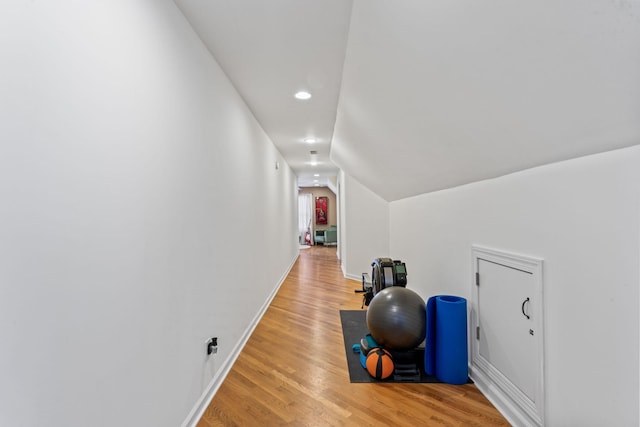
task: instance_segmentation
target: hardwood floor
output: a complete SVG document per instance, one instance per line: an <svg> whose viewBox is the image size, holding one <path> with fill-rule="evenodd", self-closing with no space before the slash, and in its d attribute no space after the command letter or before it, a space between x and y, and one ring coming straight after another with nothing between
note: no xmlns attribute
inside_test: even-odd
<svg viewBox="0 0 640 427"><path fill-rule="evenodd" d="M383 383L350 383L342 336L339 309L361 309L362 299L352 291L361 286L360 282L343 278L335 248L318 246L300 251L300 256L225 380L199 422L198 427L225 426L383 426L509 426L507 422L474 385Z"/></svg>

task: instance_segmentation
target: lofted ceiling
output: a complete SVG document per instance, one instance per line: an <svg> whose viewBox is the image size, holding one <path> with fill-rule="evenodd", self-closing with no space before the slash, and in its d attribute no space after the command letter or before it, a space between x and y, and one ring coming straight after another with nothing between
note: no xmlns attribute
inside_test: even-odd
<svg viewBox="0 0 640 427"><path fill-rule="evenodd" d="M301 186L326 185L340 168L385 199L390 201L498 176L536 166L640 143L640 2L620 0L547 0L533 2L449 0L233 0L175 0L296 174ZM299 90L308 90L313 97L306 101L295 100L293 94ZM317 165L311 165L310 150L317 151ZM318 139L313 145L302 141L309 136Z"/></svg>

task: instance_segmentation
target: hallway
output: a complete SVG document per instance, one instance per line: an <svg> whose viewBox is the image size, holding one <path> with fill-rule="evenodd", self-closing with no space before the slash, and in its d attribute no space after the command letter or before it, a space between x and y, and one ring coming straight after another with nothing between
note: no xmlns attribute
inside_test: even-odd
<svg viewBox="0 0 640 427"><path fill-rule="evenodd" d="M502 416L473 385L455 386L443 384L352 384L349 380L340 323L339 309L360 309L363 300L353 292L361 283L343 278L335 247L317 246L303 250L270 306L198 424L199 427L224 426L282 425L301 426L369 425L418 426L444 425L449 426L482 426L509 425Z"/></svg>

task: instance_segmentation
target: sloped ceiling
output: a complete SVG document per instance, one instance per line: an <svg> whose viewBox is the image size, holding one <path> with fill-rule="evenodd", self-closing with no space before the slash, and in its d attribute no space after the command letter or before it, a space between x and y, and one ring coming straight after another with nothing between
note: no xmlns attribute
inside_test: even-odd
<svg viewBox="0 0 640 427"><path fill-rule="evenodd" d="M329 176L339 167L388 201L490 178L535 166L640 143L640 1L550 0L533 2L437 0L368 0L340 1L310 0L232 1L175 0L301 179L310 176L318 167L308 165L308 146L300 141L308 132L320 134L322 162ZM291 93L304 86L315 94L307 105L291 98Z"/></svg>

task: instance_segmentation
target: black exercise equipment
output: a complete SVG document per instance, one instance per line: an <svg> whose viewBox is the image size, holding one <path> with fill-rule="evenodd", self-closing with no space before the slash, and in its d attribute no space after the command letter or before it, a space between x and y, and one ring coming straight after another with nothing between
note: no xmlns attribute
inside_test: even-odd
<svg viewBox="0 0 640 427"><path fill-rule="evenodd" d="M363 307L368 306L373 297L379 292L387 287L396 286L406 287L407 281L407 272L405 263L399 260L393 260L389 258L380 257L375 259L371 265L372 266L371 281L367 273L362 273L362 290L356 290L355 293L364 293L363 302Z"/></svg>

